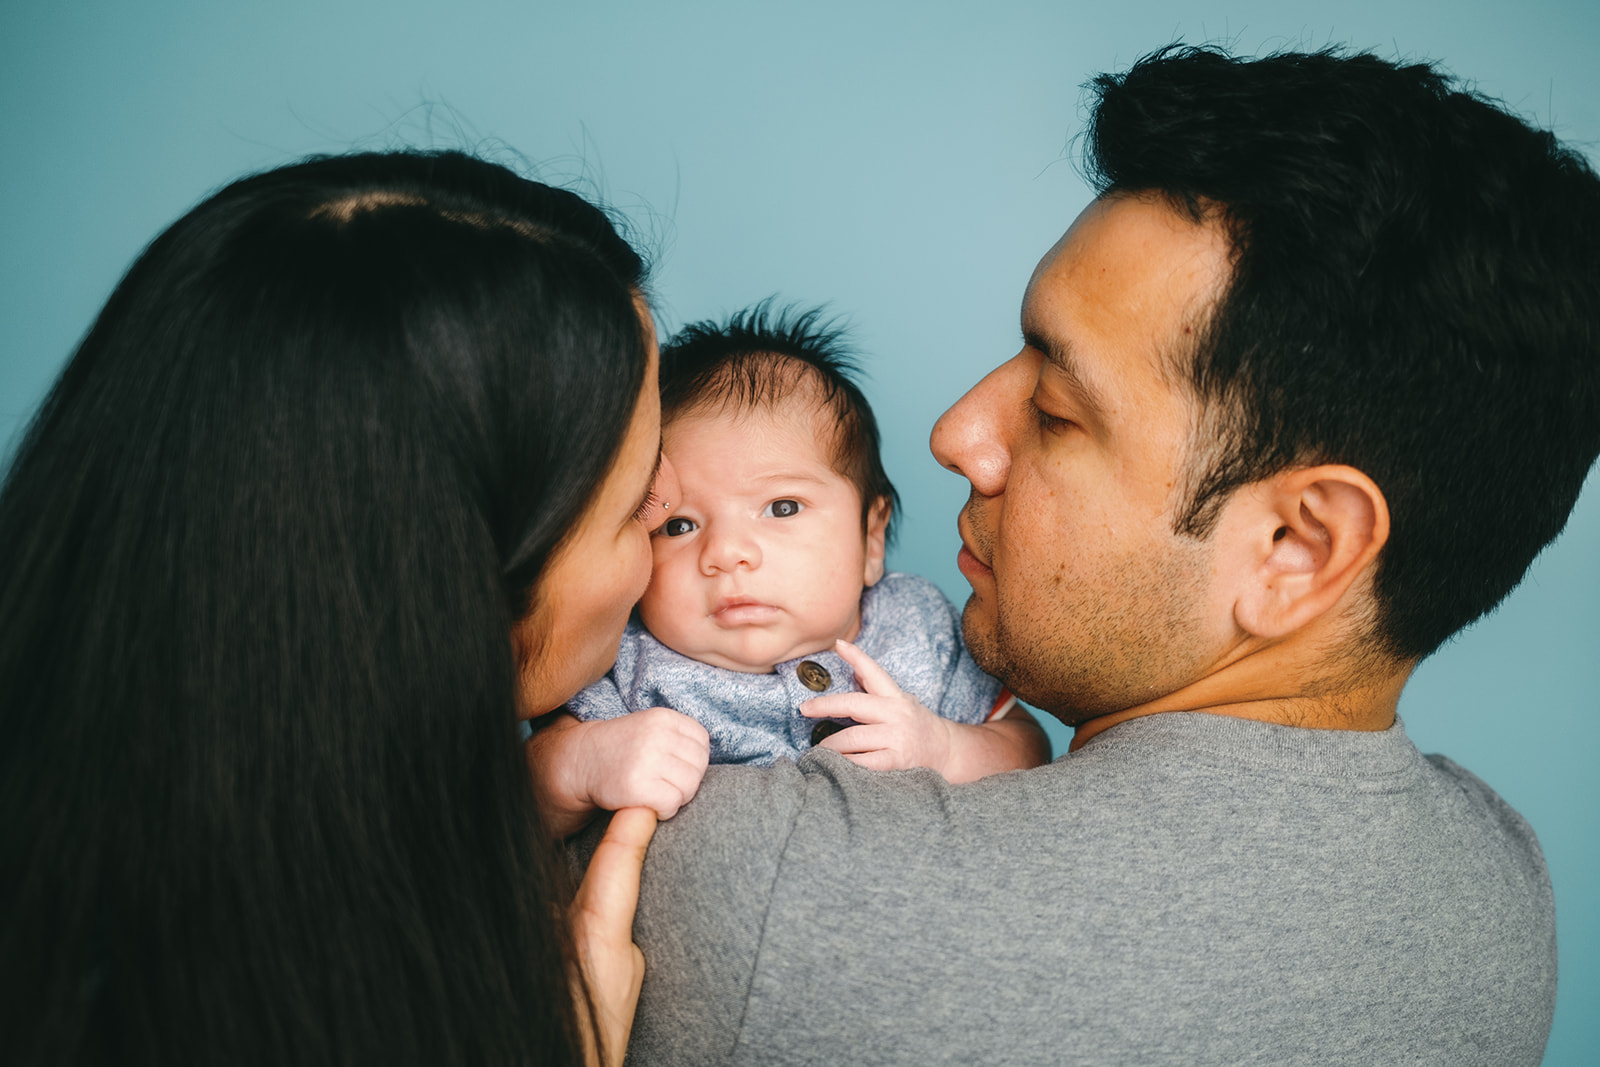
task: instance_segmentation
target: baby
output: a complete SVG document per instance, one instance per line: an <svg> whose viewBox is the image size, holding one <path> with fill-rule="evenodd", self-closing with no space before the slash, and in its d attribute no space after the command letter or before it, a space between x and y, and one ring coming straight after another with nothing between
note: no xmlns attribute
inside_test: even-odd
<svg viewBox="0 0 1600 1067"><path fill-rule="evenodd" d="M962 644L957 613L929 581L884 570L885 550L897 496L882 467L876 422L843 357L837 333L820 324L820 312L772 315L760 304L721 326L706 322L686 327L660 352L664 456L676 473L681 499L669 500L669 517L652 538L655 569L610 674L568 703L573 716L542 729L529 749L544 806L559 833L578 828L594 809L646 805L668 818L697 790L707 762L765 765L821 745L874 770L928 766L955 783L1046 761L1049 743L1036 723L995 680L978 669Z"/></svg>

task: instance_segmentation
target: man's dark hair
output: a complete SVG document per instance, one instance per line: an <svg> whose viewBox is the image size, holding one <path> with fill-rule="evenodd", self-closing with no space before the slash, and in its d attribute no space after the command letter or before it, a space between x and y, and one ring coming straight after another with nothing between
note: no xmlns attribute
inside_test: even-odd
<svg viewBox="0 0 1600 1067"><path fill-rule="evenodd" d="M860 373L839 323L825 318L825 309L774 308L771 297L732 315L724 324L709 319L684 326L660 351L662 422L709 409L745 410L778 404L806 384L815 388L836 429L830 456L833 469L857 488L861 499L863 531L878 500L890 504L890 535L899 511L899 497L884 468L880 453L880 435L872 409L853 377Z"/></svg>
<svg viewBox="0 0 1600 1067"><path fill-rule="evenodd" d="M1232 241L1232 279L1202 332L1187 376L1201 408L1178 531L1205 537L1232 490L1291 467L1334 461L1360 469L1379 485L1391 510L1391 536L1377 563L1374 639L1380 649L1403 660L1421 658L1500 602L1563 527L1600 448L1600 182L1582 156L1424 64L1398 66L1369 54L1285 53L1247 61L1214 49L1172 46L1092 82L1096 105L1087 139L1086 167L1101 194L1158 194L1193 220L1217 219Z"/></svg>

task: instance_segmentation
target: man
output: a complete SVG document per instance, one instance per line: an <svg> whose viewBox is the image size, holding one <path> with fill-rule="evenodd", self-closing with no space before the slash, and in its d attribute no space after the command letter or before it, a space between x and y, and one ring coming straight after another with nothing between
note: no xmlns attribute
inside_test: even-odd
<svg viewBox="0 0 1600 1067"><path fill-rule="evenodd" d="M960 519L960 567L973 586L963 630L975 657L1021 697L1077 728L1072 753L1049 766L952 788L930 773L872 774L827 751L765 771L713 768L695 801L659 831L648 860L635 935L649 963L632 1049L640 1063L1537 1063L1555 1004L1555 932L1549 879L1531 829L1480 781L1444 758L1419 756L1394 716L1400 690L1417 662L1504 597L1563 524L1600 447L1600 182L1577 156L1426 69L1328 53L1239 61L1210 50L1168 49L1098 82L1088 159L1101 193L1038 265L1022 302L1023 350L984 378L934 427L933 453L973 487Z"/></svg>

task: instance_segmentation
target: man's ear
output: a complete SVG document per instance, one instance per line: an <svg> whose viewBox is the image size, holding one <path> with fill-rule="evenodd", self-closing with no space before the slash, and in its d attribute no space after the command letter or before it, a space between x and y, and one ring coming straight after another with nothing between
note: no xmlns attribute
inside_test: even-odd
<svg viewBox="0 0 1600 1067"><path fill-rule="evenodd" d="M875 585L885 574L886 534L892 510L891 501L886 497L879 497L869 510L866 523L865 540L865 562L863 585L869 587Z"/></svg>
<svg viewBox="0 0 1600 1067"><path fill-rule="evenodd" d="M1286 471L1252 487L1252 491L1242 495L1246 564L1249 570L1235 603L1235 620L1242 629L1257 637L1280 638L1300 629L1330 611L1387 543L1390 523L1386 500L1377 485L1363 473L1348 466L1332 464Z"/></svg>

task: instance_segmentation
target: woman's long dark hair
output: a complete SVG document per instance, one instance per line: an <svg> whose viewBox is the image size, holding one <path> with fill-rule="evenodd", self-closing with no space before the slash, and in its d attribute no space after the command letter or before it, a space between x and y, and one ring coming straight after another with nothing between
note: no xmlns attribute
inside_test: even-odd
<svg viewBox="0 0 1600 1067"><path fill-rule="evenodd" d="M363 155L312 160L233 183L164 232L130 269L35 418L0 491L0 1040L10 1062L521 1063L576 1061L559 868L538 820L517 735L513 624L527 613L541 569L611 466L643 384L647 353L634 303L643 264L593 205L470 157L447 153Z"/></svg>

